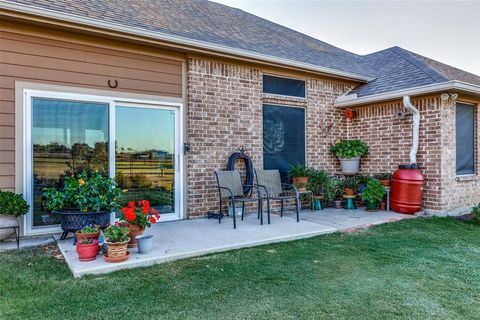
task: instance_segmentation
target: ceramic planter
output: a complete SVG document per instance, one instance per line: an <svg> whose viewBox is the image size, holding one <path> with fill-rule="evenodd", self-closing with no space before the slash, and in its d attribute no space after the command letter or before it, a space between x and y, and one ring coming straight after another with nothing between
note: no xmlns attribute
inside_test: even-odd
<svg viewBox="0 0 480 320"><path fill-rule="evenodd" d="M83 244L79 242L77 242L76 246L76 250L80 261L90 261L95 260L99 250L98 241L94 241L94 243L90 244Z"/></svg>
<svg viewBox="0 0 480 320"><path fill-rule="evenodd" d="M130 232L129 234L130 240L128 244L128 248L135 248L137 245L136 235L137 236L142 235L144 231L140 226L136 225L131 225L129 226Z"/></svg>
<svg viewBox="0 0 480 320"><path fill-rule="evenodd" d="M335 203L335 207L336 209L340 209L342 208L341 201L342 200L335 200L334 203Z"/></svg>
<svg viewBox="0 0 480 320"><path fill-rule="evenodd" d="M376 201L367 200L365 201L366 207L366 211L377 211L378 206L378 202Z"/></svg>
<svg viewBox="0 0 480 320"><path fill-rule="evenodd" d="M106 262L108 262L112 263L125 261L127 260L129 256L129 252L127 250L127 246L129 242L130 238L127 241L119 243L110 242L106 241L106 243L108 247L108 251L106 255L104 255L104 258Z"/></svg>
<svg viewBox="0 0 480 320"><path fill-rule="evenodd" d="M386 187L389 187L391 185L391 181L388 179L383 179L379 180L382 185Z"/></svg>
<svg viewBox="0 0 480 320"><path fill-rule="evenodd" d="M153 239L153 235L138 235L137 237L136 235L137 245L139 253L144 254L150 253L151 249L152 249Z"/></svg>
<svg viewBox="0 0 480 320"><path fill-rule="evenodd" d="M13 226L18 226L18 221L16 217L15 216L5 215L0 214L0 228L4 227L9 229L0 229L0 241L2 241L10 237L14 232Z"/></svg>
<svg viewBox="0 0 480 320"><path fill-rule="evenodd" d="M355 174L359 173L360 163L360 156L356 158L347 159L339 158L339 159L341 166L341 170L343 174L352 175L350 174Z"/></svg>
<svg viewBox="0 0 480 320"><path fill-rule="evenodd" d="M308 178L307 176L303 177L292 177L292 183L294 184L298 191L306 191L307 188Z"/></svg>
<svg viewBox="0 0 480 320"><path fill-rule="evenodd" d="M347 195L350 196L355 194L355 191L351 188L344 188L344 192L346 196Z"/></svg>

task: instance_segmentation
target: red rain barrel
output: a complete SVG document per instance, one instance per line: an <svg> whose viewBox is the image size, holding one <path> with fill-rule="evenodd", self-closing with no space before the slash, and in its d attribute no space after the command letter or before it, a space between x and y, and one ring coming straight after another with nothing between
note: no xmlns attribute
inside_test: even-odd
<svg viewBox="0 0 480 320"><path fill-rule="evenodd" d="M422 210L423 190L424 178L422 174L418 169L418 166L414 165L400 165L398 170L392 175L391 192L391 199L390 206L394 212L409 214L414 214L414 213Z"/></svg>

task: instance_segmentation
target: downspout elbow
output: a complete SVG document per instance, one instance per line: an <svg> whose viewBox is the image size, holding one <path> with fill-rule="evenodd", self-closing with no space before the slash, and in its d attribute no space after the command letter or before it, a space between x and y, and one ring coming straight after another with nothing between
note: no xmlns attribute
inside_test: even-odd
<svg viewBox="0 0 480 320"><path fill-rule="evenodd" d="M420 118L420 114L419 110L415 107L413 105L410 100L410 96L404 96L403 99L403 103L405 108L411 112L413 116L412 131L412 145L410 153L410 164L412 165L416 164L416 158L418 150L419 142L419 132Z"/></svg>

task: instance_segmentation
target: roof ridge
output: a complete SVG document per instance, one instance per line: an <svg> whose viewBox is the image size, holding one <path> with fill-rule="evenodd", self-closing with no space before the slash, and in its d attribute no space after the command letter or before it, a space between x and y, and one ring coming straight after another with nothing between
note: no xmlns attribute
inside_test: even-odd
<svg viewBox="0 0 480 320"><path fill-rule="evenodd" d="M442 74L442 73L420 60L409 51L398 46L394 46L389 49L407 61L421 70L425 74L435 82L440 81L448 81L449 79Z"/></svg>

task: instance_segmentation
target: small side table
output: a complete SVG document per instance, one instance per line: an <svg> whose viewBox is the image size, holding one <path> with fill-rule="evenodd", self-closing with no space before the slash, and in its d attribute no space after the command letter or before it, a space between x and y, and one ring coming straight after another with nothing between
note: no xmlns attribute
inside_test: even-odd
<svg viewBox="0 0 480 320"><path fill-rule="evenodd" d="M385 187L386 195L387 199L386 202L386 207L387 211L390 211L390 197L391 187Z"/></svg>
<svg viewBox="0 0 480 320"><path fill-rule="evenodd" d="M353 210L357 209L355 203L354 199L356 198L356 195L343 195L343 197L345 200L344 204L344 208L348 210Z"/></svg>
<svg viewBox="0 0 480 320"><path fill-rule="evenodd" d="M19 249L19 224L17 220L15 219L14 219L9 220L5 221L5 225L2 227L0 229L13 229L15 233L15 236L17 245L17 249Z"/></svg>

